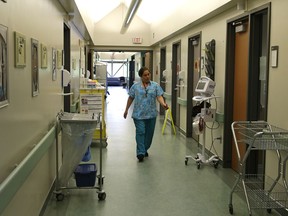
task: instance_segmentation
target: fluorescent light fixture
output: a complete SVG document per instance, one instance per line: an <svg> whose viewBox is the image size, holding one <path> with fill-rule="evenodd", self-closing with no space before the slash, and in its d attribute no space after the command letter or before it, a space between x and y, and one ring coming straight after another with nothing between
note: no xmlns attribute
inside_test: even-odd
<svg viewBox="0 0 288 216"><path fill-rule="evenodd" d="M138 7L139 7L142 0L132 0L127 12L125 19L120 32L122 34L124 34L127 30L133 18L137 11Z"/></svg>

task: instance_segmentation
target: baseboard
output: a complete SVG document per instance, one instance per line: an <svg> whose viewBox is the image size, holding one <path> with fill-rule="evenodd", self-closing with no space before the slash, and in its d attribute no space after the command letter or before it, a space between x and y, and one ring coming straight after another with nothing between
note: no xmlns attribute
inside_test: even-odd
<svg viewBox="0 0 288 216"><path fill-rule="evenodd" d="M39 216L43 216L45 212L47 206L50 201L51 197L54 193L55 185L55 179L49 191L48 196L47 196L43 205L40 211Z"/></svg>

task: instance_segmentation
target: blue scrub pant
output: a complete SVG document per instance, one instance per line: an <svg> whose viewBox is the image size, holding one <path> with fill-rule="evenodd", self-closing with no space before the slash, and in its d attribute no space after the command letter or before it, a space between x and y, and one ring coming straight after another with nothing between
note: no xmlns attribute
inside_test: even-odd
<svg viewBox="0 0 288 216"><path fill-rule="evenodd" d="M145 154L151 146L154 133L155 126L156 122L156 118L151 118L153 119L134 119L133 118L136 129L136 141L137 145L136 150L137 155L145 155Z"/></svg>

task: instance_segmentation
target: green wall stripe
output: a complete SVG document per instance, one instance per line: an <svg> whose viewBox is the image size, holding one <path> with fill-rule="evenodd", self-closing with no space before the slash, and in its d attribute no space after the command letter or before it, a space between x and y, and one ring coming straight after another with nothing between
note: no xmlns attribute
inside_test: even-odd
<svg viewBox="0 0 288 216"><path fill-rule="evenodd" d="M187 100L183 99L179 97L177 99L177 103L184 106L187 106Z"/></svg>
<svg viewBox="0 0 288 216"><path fill-rule="evenodd" d="M169 94L165 92L164 92L163 96L166 97L164 98L170 100L172 96L170 95L172 94Z"/></svg>
<svg viewBox="0 0 288 216"><path fill-rule="evenodd" d="M49 148L54 142L55 141L56 127L54 126L41 140L33 149L24 159L11 173L0 185L0 216L1 214L12 199L16 193L26 180L27 178L41 159L47 151Z"/></svg>

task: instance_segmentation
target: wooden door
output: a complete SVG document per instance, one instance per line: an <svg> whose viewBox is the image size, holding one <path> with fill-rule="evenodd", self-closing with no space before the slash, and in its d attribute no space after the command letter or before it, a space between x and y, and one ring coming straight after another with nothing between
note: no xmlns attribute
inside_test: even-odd
<svg viewBox="0 0 288 216"><path fill-rule="evenodd" d="M248 90L248 62L249 56L248 58L249 48L249 38L248 23L245 23L247 31L235 33L235 57L234 62L235 60L234 75L234 89L233 112L233 121L242 121L247 119L247 112L248 106L247 108L248 94L247 96ZM238 172L238 159L235 145L233 142L232 151L232 169ZM240 155L243 156L246 150L246 146L242 144L239 147Z"/></svg>

